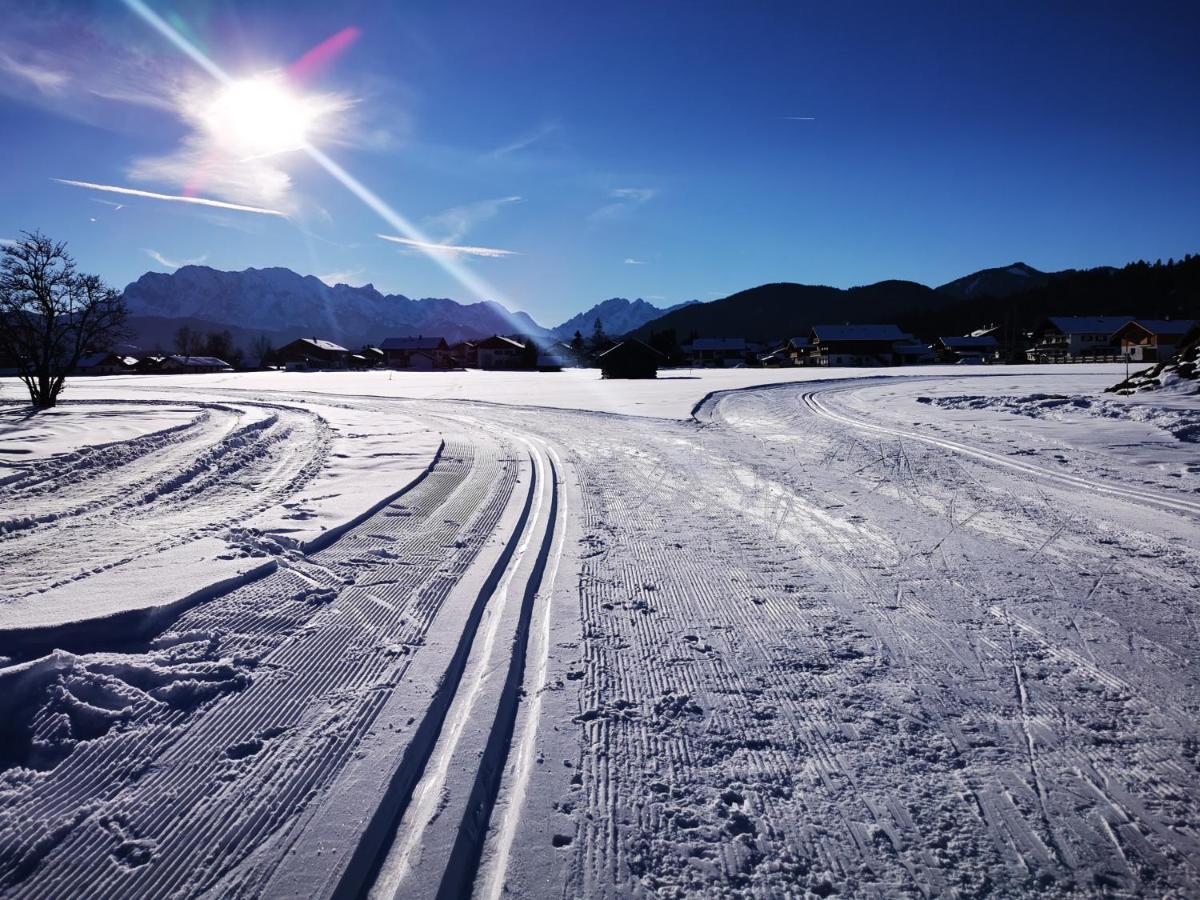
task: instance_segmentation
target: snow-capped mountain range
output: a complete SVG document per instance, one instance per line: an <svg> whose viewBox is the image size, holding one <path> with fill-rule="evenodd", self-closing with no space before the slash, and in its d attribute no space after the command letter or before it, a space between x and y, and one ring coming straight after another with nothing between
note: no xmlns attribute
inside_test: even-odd
<svg viewBox="0 0 1200 900"><path fill-rule="evenodd" d="M171 274L147 273L126 287L124 294L135 332L146 332L138 320L149 319L161 330L163 320L179 320L204 325L228 327L237 334L265 334L278 341L304 336L319 336L350 346L377 343L392 335L440 335L451 341L497 333L545 333L543 328L524 312L512 313L494 301L464 304L449 299L433 298L415 300L401 295L384 295L370 284L357 287L343 284L330 287L314 276L302 276L286 268L249 269L239 272L226 272L203 266L184 266Z"/></svg>
<svg viewBox="0 0 1200 900"><path fill-rule="evenodd" d="M624 298L610 298L581 313L577 314L553 329L555 335L564 340L570 340L577 330L585 337L592 335L597 319L601 322L604 331L609 335L618 336L633 331L673 310L699 302L694 300L664 308L658 307L640 298L632 301Z"/></svg>
<svg viewBox="0 0 1200 900"><path fill-rule="evenodd" d="M169 346L173 332L182 324L200 330L228 329L243 344L261 333L278 344L301 336L331 339L349 347L378 343L389 336L438 335L452 342L498 333L570 338L577 328L590 335L598 318L609 335L620 335L646 324L668 311L640 299L611 298L553 328L544 328L525 312L511 312L497 302L462 303L442 298L413 299L399 294L385 295L372 286L328 285L314 276L303 276L285 268L247 269L236 273L191 264L168 274L148 272L126 287L124 293L136 344Z"/></svg>

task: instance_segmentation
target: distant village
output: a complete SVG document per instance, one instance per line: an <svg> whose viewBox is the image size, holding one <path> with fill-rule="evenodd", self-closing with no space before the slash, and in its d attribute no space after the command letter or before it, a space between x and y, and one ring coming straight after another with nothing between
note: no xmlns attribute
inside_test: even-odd
<svg viewBox="0 0 1200 900"><path fill-rule="evenodd" d="M388 336L377 345L351 349L317 336L299 338L279 348L259 345L252 359L233 347L228 335L209 334L207 343L193 335L180 335L180 352L135 356L114 352L97 352L80 359L75 375L211 373L250 369L320 370L385 369L419 371L463 369L554 372L567 368L596 367L608 378L653 377L659 368L817 367L879 367L938 364L1134 362L1151 363L1170 358L1197 321L1136 319L1124 316L1058 316L1045 318L1033 332L1013 333L994 325L964 335L940 336L928 344L893 324L814 325L807 334L764 344L738 337L692 339L683 345L655 340L648 344L632 338L608 339L599 321L591 340L576 332L573 341L551 341L522 334L494 335L480 340L449 343L441 336Z"/></svg>

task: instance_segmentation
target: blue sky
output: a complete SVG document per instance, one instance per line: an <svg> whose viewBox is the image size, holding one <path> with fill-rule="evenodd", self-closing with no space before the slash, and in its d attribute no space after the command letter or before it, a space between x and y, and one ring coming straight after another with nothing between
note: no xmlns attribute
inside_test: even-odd
<svg viewBox="0 0 1200 900"><path fill-rule="evenodd" d="M1179 256L1200 250L1200 63L1194 48L1200 13L1195 4L841 3L364 3L146 2L182 37L230 77L219 83L124 2L0 3L1 240L35 227L67 241L83 266L121 287L142 273L196 260L225 270L274 265L410 296L489 297L552 324L608 296L644 297L660 304L712 299L756 284L782 280L850 286L896 276L935 285L979 268L1022 260L1045 270ZM335 162L438 249L427 251L378 236L406 237L298 146L274 141L302 121L304 142ZM62 181L248 206L282 216L82 187ZM331 46L297 70L296 61L337 34ZM269 86L243 103L245 84Z"/></svg>

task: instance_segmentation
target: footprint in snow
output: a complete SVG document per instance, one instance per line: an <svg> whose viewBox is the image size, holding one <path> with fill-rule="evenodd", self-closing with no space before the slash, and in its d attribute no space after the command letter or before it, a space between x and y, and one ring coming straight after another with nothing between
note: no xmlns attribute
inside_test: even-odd
<svg viewBox="0 0 1200 900"><path fill-rule="evenodd" d="M154 841L138 839L131 839L123 841L111 854L118 864L129 869L139 868L151 862L155 854L157 847Z"/></svg>

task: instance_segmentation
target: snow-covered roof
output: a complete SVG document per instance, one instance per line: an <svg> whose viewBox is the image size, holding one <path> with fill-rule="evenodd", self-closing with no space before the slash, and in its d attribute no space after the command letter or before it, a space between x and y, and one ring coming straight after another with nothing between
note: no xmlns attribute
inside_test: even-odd
<svg viewBox="0 0 1200 900"><path fill-rule="evenodd" d="M709 350L721 350L743 352L747 349L747 342L741 338L699 338L692 342L691 347L692 351Z"/></svg>
<svg viewBox="0 0 1200 900"><path fill-rule="evenodd" d="M651 354L656 357L662 357L663 355L660 351L641 341L634 339L628 339L618 343L601 353L597 355L597 359L602 360L610 356L614 358L630 352L645 352Z"/></svg>
<svg viewBox="0 0 1200 900"><path fill-rule="evenodd" d="M811 346L811 339L807 336L790 338L787 342L787 346L794 348L802 348Z"/></svg>
<svg viewBox="0 0 1200 900"><path fill-rule="evenodd" d="M129 356L119 356L110 352L101 352L87 355L81 358L77 364L77 368L90 368L104 364L111 359L113 362L127 366L132 366L137 363L137 359Z"/></svg>
<svg viewBox="0 0 1200 900"><path fill-rule="evenodd" d="M1154 335L1183 335L1196 325L1196 320L1187 319L1169 320L1136 319L1131 323Z"/></svg>
<svg viewBox="0 0 1200 900"><path fill-rule="evenodd" d="M990 335L971 335L969 336L951 336L939 337L938 341L948 349L970 349L974 350L993 349L999 346L996 338Z"/></svg>
<svg viewBox="0 0 1200 900"><path fill-rule="evenodd" d="M201 356L188 356L172 355L168 359L176 364L187 367L218 367L231 368L227 362L218 358Z"/></svg>
<svg viewBox="0 0 1200 900"><path fill-rule="evenodd" d="M478 342L476 346L483 349L524 349L524 344L510 338L500 335L495 335Z"/></svg>
<svg viewBox="0 0 1200 900"><path fill-rule="evenodd" d="M348 352L347 349L330 341L314 338L300 338L299 341L325 351L334 352Z"/></svg>
<svg viewBox="0 0 1200 900"><path fill-rule="evenodd" d="M444 339L440 337L429 337L420 336L416 337L391 337L384 340L380 347L384 350L436 350L444 344Z"/></svg>
<svg viewBox="0 0 1200 900"><path fill-rule="evenodd" d="M1102 334L1111 335L1124 325L1133 320L1133 316L1103 316L1083 317L1057 316L1046 319L1052 326L1063 334Z"/></svg>
<svg viewBox="0 0 1200 900"><path fill-rule="evenodd" d="M813 325L813 334L818 341L894 341L911 339L911 336L902 331L895 324L867 324L863 325Z"/></svg>

